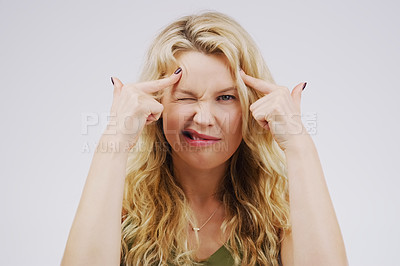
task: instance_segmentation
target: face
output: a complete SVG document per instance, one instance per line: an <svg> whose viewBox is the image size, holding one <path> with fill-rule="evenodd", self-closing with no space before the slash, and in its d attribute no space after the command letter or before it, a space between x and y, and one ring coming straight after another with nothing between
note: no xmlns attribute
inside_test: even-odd
<svg viewBox="0 0 400 266"><path fill-rule="evenodd" d="M223 55L207 55L193 51L181 53L177 58L179 65L182 69L182 76L179 82L165 91L164 96L161 102L164 107L163 116L163 127L166 138L172 148L173 163L192 167L194 169L199 168L210 169L224 165L237 149L242 139L241 128L241 107L234 80L232 79L227 61Z"/></svg>

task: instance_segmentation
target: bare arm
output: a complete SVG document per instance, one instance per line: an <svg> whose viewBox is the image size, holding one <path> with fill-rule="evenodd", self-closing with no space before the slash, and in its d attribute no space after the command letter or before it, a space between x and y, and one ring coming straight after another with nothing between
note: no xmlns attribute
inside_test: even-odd
<svg viewBox="0 0 400 266"><path fill-rule="evenodd" d="M290 92L288 88L271 83L267 81L252 77L241 71L241 77L247 85L266 95L249 106L253 116L262 128L269 130L280 147L285 153L288 171L290 207L290 217L292 225L292 234L287 234L283 240L281 249L282 261L284 265L303 265L307 266L314 265L348 265L343 240L320 163L317 151L311 137L306 131L301 120L301 95L307 83L300 83Z"/></svg>
<svg viewBox="0 0 400 266"><path fill-rule="evenodd" d="M108 133L113 130L113 134L103 134L99 142L98 148L95 152L80 202L69 236L61 265L65 266L116 265L120 265L121 227L121 216L124 186L126 174L126 167L129 149L135 145L145 125L158 120L163 110L162 104L155 100L151 94L175 84L181 78L181 72L177 71L169 77L157 80L128 85L124 85L116 78L112 79L114 86L114 96L111 111L113 124L109 124L107 128Z"/></svg>
<svg viewBox="0 0 400 266"><path fill-rule="evenodd" d="M127 158L127 152L103 151L110 139L103 135L99 143L99 149L94 154L92 162L86 182L73 224L70 233L61 265L119 265L120 256L121 230L121 215L123 192Z"/></svg>
<svg viewBox="0 0 400 266"><path fill-rule="evenodd" d="M288 168L289 189L290 203L290 213L292 225L292 234L285 239L282 244L282 259L284 265L330 265L335 266L344 265L348 265L344 244L339 226L334 209L325 180L317 151L311 137L307 134L296 136L295 144L285 150Z"/></svg>

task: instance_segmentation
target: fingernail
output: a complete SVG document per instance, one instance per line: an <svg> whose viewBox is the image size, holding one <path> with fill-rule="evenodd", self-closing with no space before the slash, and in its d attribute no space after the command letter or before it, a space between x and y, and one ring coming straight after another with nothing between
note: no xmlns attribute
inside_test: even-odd
<svg viewBox="0 0 400 266"><path fill-rule="evenodd" d="M112 77L111 76L111 81L114 86L114 82Z"/></svg>
<svg viewBox="0 0 400 266"><path fill-rule="evenodd" d="M306 88L307 83L306 81L303 86L302 90L304 90L305 86Z"/></svg>
<svg viewBox="0 0 400 266"><path fill-rule="evenodd" d="M173 73L175 74L179 74L182 70L182 68L180 67Z"/></svg>

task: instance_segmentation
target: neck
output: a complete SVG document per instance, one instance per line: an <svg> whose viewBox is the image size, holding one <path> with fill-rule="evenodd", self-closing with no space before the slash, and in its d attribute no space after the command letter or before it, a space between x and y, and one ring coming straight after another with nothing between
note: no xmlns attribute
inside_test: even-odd
<svg viewBox="0 0 400 266"><path fill-rule="evenodd" d="M214 168L208 169L197 168L186 164L180 160L173 160L174 170L175 176L177 180L181 185L184 192L188 200L190 205L199 206L213 205L218 200L218 196L221 185L226 172L227 163Z"/></svg>

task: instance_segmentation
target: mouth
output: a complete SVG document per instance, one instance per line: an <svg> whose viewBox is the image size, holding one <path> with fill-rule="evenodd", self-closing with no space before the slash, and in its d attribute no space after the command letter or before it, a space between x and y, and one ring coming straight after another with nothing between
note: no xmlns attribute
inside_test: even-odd
<svg viewBox="0 0 400 266"><path fill-rule="evenodd" d="M196 131L191 129L186 129L188 130L183 130L182 133L184 136L193 140L215 140L213 141L221 140L221 139L216 137L210 136L203 134L201 134Z"/></svg>
<svg viewBox="0 0 400 266"><path fill-rule="evenodd" d="M191 145L196 146L204 146L213 144L221 140L221 138L219 138L202 134L199 133L194 130L188 129L189 130L184 130L183 129L182 134L187 142Z"/></svg>

